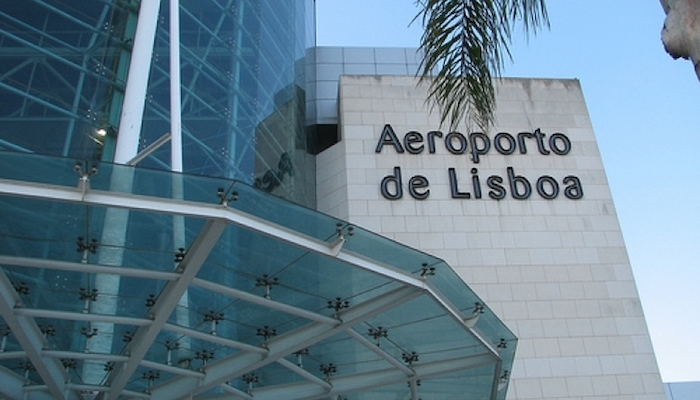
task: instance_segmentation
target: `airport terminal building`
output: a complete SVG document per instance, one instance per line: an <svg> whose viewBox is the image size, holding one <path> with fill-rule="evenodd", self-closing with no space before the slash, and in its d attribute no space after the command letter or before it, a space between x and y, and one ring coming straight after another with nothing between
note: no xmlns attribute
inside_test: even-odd
<svg viewBox="0 0 700 400"><path fill-rule="evenodd" d="M608 185L579 82L566 79L505 79L498 81L496 124L488 133L472 129L446 130L426 103L427 90L414 79L419 59L414 49L330 48L314 47L314 0L104 0L76 6L60 0L0 1L0 397L35 399L201 398L260 399L665 399L663 388Z"/></svg>

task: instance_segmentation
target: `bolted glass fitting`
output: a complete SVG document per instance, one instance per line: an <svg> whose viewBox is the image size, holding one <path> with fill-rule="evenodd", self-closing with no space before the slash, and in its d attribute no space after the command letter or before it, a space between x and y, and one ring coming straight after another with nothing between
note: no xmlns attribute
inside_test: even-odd
<svg viewBox="0 0 700 400"><path fill-rule="evenodd" d="M410 353L405 352L402 354L402 358L404 362L410 366L415 362L416 362L420 359L419 358L418 354L414 351Z"/></svg>
<svg viewBox="0 0 700 400"><path fill-rule="evenodd" d="M273 285L279 285L279 279L276 277L270 277L266 274L263 274L261 278L257 278L255 286L258 287L265 287L265 293L264 297L270 300L270 292Z"/></svg>
<svg viewBox="0 0 700 400"><path fill-rule="evenodd" d="M423 263L422 265L421 272L421 277L426 278L424 277L430 276L434 276L435 274L435 267L429 267L427 263Z"/></svg>
<svg viewBox="0 0 700 400"><path fill-rule="evenodd" d="M384 328L380 326L376 328L369 328L369 335L374 338L378 347L380 346L380 339L388 337L388 331Z"/></svg>
<svg viewBox="0 0 700 400"><path fill-rule="evenodd" d="M334 300L329 300L328 303L327 308L332 309L333 309L337 312L338 312L343 309L349 308L350 304L347 300L343 301L340 297L336 297L336 299Z"/></svg>
<svg viewBox="0 0 700 400"><path fill-rule="evenodd" d="M233 186L233 185L227 190L220 186L217 190L217 196L220 200L220 204L225 206L230 202L238 200L238 192L231 190Z"/></svg>
<svg viewBox="0 0 700 400"><path fill-rule="evenodd" d="M175 263L178 263L184 260L186 253L185 248L181 247L180 247L175 255L174 259Z"/></svg>
<svg viewBox="0 0 700 400"><path fill-rule="evenodd" d="M271 328L267 325L262 328L258 328L256 334L258 336L259 336L263 337L266 342L268 339L277 335L276 329L275 328Z"/></svg>
<svg viewBox="0 0 700 400"><path fill-rule="evenodd" d="M213 359L215 355L214 351L206 350L206 349L201 351L197 351L195 357L197 359L202 360L202 367L206 365L208 360Z"/></svg>
<svg viewBox="0 0 700 400"><path fill-rule="evenodd" d="M212 335L216 335L216 324L217 326L221 320L222 322L225 318L223 313L216 313L215 311L211 310L209 312L204 314L204 321L206 322L210 322L211 324L211 328L210 332Z"/></svg>
<svg viewBox="0 0 700 400"><path fill-rule="evenodd" d="M96 239L92 239L86 242L82 236L78 236L76 242L77 248L77 252L82 253L87 252L95 254L98 247L98 243Z"/></svg>
<svg viewBox="0 0 700 400"><path fill-rule="evenodd" d="M337 367L332 363L328 363L330 364L322 364L319 366L319 370L325 375L327 381L331 379L329 378L334 375L337 371Z"/></svg>

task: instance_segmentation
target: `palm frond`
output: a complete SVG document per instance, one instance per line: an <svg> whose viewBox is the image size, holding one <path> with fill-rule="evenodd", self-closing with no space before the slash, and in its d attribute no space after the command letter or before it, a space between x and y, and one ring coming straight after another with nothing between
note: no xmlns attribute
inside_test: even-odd
<svg viewBox="0 0 700 400"><path fill-rule="evenodd" d="M548 26L548 19L544 0L418 0L421 11L415 18L421 20L424 30L420 46L423 56L419 70L420 82L430 79L429 100L433 107L438 106L442 124L448 123L451 130L464 121L486 130L494 121L495 95L492 77L499 77L506 58L511 59L509 48L514 28L521 23L526 35L535 32L542 26Z"/></svg>

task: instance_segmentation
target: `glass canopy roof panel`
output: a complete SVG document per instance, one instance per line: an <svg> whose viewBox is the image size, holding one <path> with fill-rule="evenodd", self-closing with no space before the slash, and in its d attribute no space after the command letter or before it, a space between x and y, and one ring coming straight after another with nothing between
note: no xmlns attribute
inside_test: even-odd
<svg viewBox="0 0 700 400"><path fill-rule="evenodd" d="M0 160L0 178L35 183L40 183L73 187L77 187L78 180L80 176L79 172L75 169L76 161L72 159L22 153L3 151Z"/></svg>
<svg viewBox="0 0 700 400"><path fill-rule="evenodd" d="M490 365L481 367L459 371L439 376L426 379L421 379L420 386L417 387L417 392L419 396L427 396L428 392L431 398L450 400L479 400L491 398L497 365ZM500 394L505 394L505 391L497 392L497 399L504 399Z"/></svg>
<svg viewBox="0 0 700 400"><path fill-rule="evenodd" d="M95 322L54 318L42 318L39 327L49 344L48 350L76 353L79 357L83 353L89 353L95 356L94 358L99 359L99 355L121 354L126 345L136 330L136 326L103 322ZM69 354L65 358L72 358Z"/></svg>
<svg viewBox="0 0 700 400"><path fill-rule="evenodd" d="M87 227L91 226L88 207L76 204L60 203L54 203L41 200L12 197L0 196L0 208L2 212L0 220L0 228L3 233L0 243L0 255L19 257L45 258L73 262L80 262L84 255L78 252L78 241L87 244L91 243L91 236L96 234L89 231Z"/></svg>
<svg viewBox="0 0 700 400"><path fill-rule="evenodd" d="M239 350L232 347L185 335L176 335L171 332L162 331L149 349L144 359L156 363L163 365L171 365L178 368L195 371L206 366L205 364L221 359L239 352Z"/></svg>
<svg viewBox="0 0 700 400"><path fill-rule="evenodd" d="M229 228L231 232L227 231L198 274L198 278L239 290L303 309L330 315L329 305L339 301L357 302L368 296L375 296L397 287L388 279L368 271L354 267L340 260L304 250L290 244L274 240L267 236L242 229Z"/></svg>
<svg viewBox="0 0 700 400"><path fill-rule="evenodd" d="M179 199L207 204L217 204L224 200L232 207L257 217L262 217L271 222L291 228L297 231L321 240L331 239L336 231L336 225L343 222L334 218L266 194L245 184L220 178L181 174L176 174L166 171L131 167L103 162L99 163L88 161L10 152L3 152L3 156L0 160L0 178L77 188L81 177L88 179L90 188L100 190L169 199ZM42 166L37 170L31 170L37 165Z"/></svg>
<svg viewBox="0 0 700 400"><path fill-rule="evenodd" d="M267 387L271 386L289 384L306 381L304 377L279 363L272 363L249 373L245 374L229 382L231 386L243 392L247 392L258 387ZM311 371L302 364L305 370Z"/></svg>
<svg viewBox="0 0 700 400"><path fill-rule="evenodd" d="M79 365L68 369L72 379L98 384L113 383L105 360L126 360L123 355L133 344L145 344L142 354L128 357L132 372L119 390L142 391L179 386L178 381L236 361L240 352L264 352L264 346L282 342L284 362L263 362L254 369L266 377L253 390L274 386L294 388L309 384L324 387L326 379L360 386L362 375L385 374L401 378L382 382L388 392L373 385L347 391L347 398L369 398L378 393L410 393L406 365L438 367L443 361L460 365L451 385L453 369L444 367L436 379L447 375L445 396L436 388L436 398L456 398L471 381L490 394L500 359L504 370L510 370L515 350L515 337L483 304L445 262L348 224L276 198L239 183L217 179L184 176L121 166L101 165L98 173L85 172L91 183L82 200L77 194L80 176L73 160L25 155L0 159L0 166L15 161L22 167L0 168L0 211L0 270L26 306L23 310L2 312L3 322L20 316L35 324L49 343L49 351L74 353ZM10 356L8 351L22 350L16 334L31 336L31 332L7 335L2 365L21 378L25 372L16 368L25 353ZM35 192L20 191L6 179L43 183ZM167 323L158 322L148 314L167 305ZM203 381L195 379L191 393L228 390L216 385L197 391ZM245 392L248 387L242 376L230 375L236 389ZM157 331L148 341L135 333L152 325ZM337 258L330 247L341 235L345 241ZM474 333L460 320L478 314ZM100 377L82 375L87 366L99 366ZM325 336L324 331L348 322L341 330ZM55 173L35 178L31 172L49 170ZM121 193L137 193L132 205ZM226 206L221 205L218 188L223 186ZM27 370L33 382L40 383L37 373ZM302 342L309 353L295 354ZM488 362L483 374L473 367ZM114 274L103 274L105 266L112 266ZM387 329L385 337L370 330ZM97 248L91 249L92 238L97 238ZM500 358L488 352L496 347ZM51 201L55 193L67 195ZM479 332L483 333L486 343L479 340Z"/></svg>
<svg viewBox="0 0 700 400"><path fill-rule="evenodd" d="M309 353L305 360L305 365L311 365L310 371L315 371L321 377L325 377L320 373L323 365L334 364L337 369L336 375L344 375L376 370L391 368L389 362L373 351L371 347L363 345L355 339L344 333L336 335L321 342L309 348Z"/></svg>
<svg viewBox="0 0 700 400"><path fill-rule="evenodd" d="M261 191L237 181L230 190L238 193L238 201L229 203L231 207L273 223L281 225L303 234L325 241L335 240L337 227L339 223L344 227L347 223L332 217L290 202L284 201L276 197L268 195Z"/></svg>
<svg viewBox="0 0 700 400"><path fill-rule="evenodd" d="M342 249L356 253L383 264L389 265L417 276L421 275L423 268L423 264L427 264L428 268L440 263L441 260L426 253L408 247L392 240L378 235L362 228L353 226L352 235L347 237Z"/></svg>
<svg viewBox="0 0 700 400"><path fill-rule="evenodd" d="M127 384L125 389L137 392L147 392L150 387L163 381L174 378L176 375L160 370L139 366Z"/></svg>
<svg viewBox="0 0 700 400"><path fill-rule="evenodd" d="M440 293L468 317L475 316L479 316L475 327L493 341L497 341L503 338L509 341L516 339L514 334L503 324L483 300L478 297L456 273L448 264L442 262L434 267L437 269L435 275L428 276L428 280L434 287L439 288Z"/></svg>
<svg viewBox="0 0 700 400"><path fill-rule="evenodd" d="M345 400L369 400L380 399L403 400L411 400L411 388L408 379L406 382L396 383L364 390L357 392L344 393L339 397ZM432 400L432 398L426 398L426 400Z"/></svg>
<svg viewBox="0 0 700 400"><path fill-rule="evenodd" d="M476 338L462 325L458 323L451 317L441 313L439 308L430 298L419 298L398 308L387 312L367 322L364 326L365 330L359 332L380 346L397 360L431 362L452 357L465 357L477 354L488 354L488 348Z"/></svg>
<svg viewBox="0 0 700 400"><path fill-rule="evenodd" d="M272 277L282 270L288 267L306 254L306 251L290 244L275 239L269 236L233 225L229 225L226 229L221 238L207 259L207 265L199 272L198 277L215 282L219 282L241 290L248 291L255 287L256 279L265 275ZM229 277L225 282L220 279ZM236 279L230 278L232 274Z"/></svg>
<svg viewBox="0 0 700 400"><path fill-rule="evenodd" d="M268 339L308 323L309 321L287 313L255 304L249 303L197 287L190 287L186 295L169 318L170 323L178 326L189 327L198 331L207 333L256 346Z"/></svg>
<svg viewBox="0 0 700 400"><path fill-rule="evenodd" d="M355 252L408 272L418 276L424 276L427 280L445 299L463 312L467 317L476 314L480 315L475 328L483 332L488 338L496 343L502 338L509 340L514 340L515 336L495 315L488 307L467 285L448 264L439 259L414 249L410 249L403 245L360 228L355 228L352 236L347 238L344 249Z"/></svg>
<svg viewBox="0 0 700 400"><path fill-rule="evenodd" d="M149 279L137 278L108 274L97 274L81 272L14 266L5 262L2 270L18 292L24 305L33 308L50 311L58 311L78 313L96 313L138 318L145 317L148 311L148 300L151 293L158 293L164 282Z"/></svg>
<svg viewBox="0 0 700 400"><path fill-rule="evenodd" d="M448 301L461 310L471 310L477 302L486 307L484 303L467 285L447 263L440 259L415 249L410 248L404 245L361 228L355 227L353 235L347 238L344 249L360 254L369 258L405 271L417 276L425 277Z"/></svg>
<svg viewBox="0 0 700 400"><path fill-rule="evenodd" d="M101 190L144 196L150 196L169 200L175 199L206 204L218 204L222 200L218 195L220 188L225 190L231 187L233 181L221 178L184 174L161 170L142 168L135 168L127 166L100 162L97 174L89 176L91 188Z"/></svg>
<svg viewBox="0 0 700 400"><path fill-rule="evenodd" d="M109 255L98 252L97 263L118 263L119 257L116 253L116 261L111 261L110 256L124 248L121 264L126 267L170 272L175 269L178 247L186 248L188 244L193 242L203 227L204 221L200 219L142 212L132 210L125 214L123 210L109 208L105 214L104 225L109 226L114 226L114 220L125 217L129 219L123 242L119 239L113 239L112 235L119 234L109 229L103 228L102 248L109 248L113 253Z"/></svg>
<svg viewBox="0 0 700 400"><path fill-rule="evenodd" d="M33 308L71 311L79 313L83 311L85 306L90 304L79 300L79 286L86 286L87 276L79 272L62 272L33 268L4 266L2 270L9 279L24 305Z"/></svg>
<svg viewBox="0 0 700 400"><path fill-rule="evenodd" d="M0 352L8 352L21 351L21 347L17 341L11 330L5 320L1 315L0 318Z"/></svg>
<svg viewBox="0 0 700 400"><path fill-rule="evenodd" d="M0 221L0 228L4 234L0 236L0 256L19 257L40 260L50 259L74 263L84 262L171 272L175 267L176 246L173 237L173 227L176 223L182 226L183 238L178 240L184 243L191 243L202 228L204 221L200 219L176 217L165 214L55 202L0 196L0 205L3 217ZM122 225L118 225L117 221L127 221ZM114 240L115 235L120 239Z"/></svg>
<svg viewBox="0 0 700 400"><path fill-rule="evenodd" d="M217 194L219 188L230 188L233 181L221 178L172 173L168 171L133 167L89 160L81 160L43 155L3 151L0 160L0 178L26 182L55 185L77 189L81 178L87 179L91 189L169 199L179 199L187 201L217 204L220 200Z"/></svg>
<svg viewBox="0 0 700 400"><path fill-rule="evenodd" d="M31 363L27 357L19 357L17 358L0 358L0 374L5 374L9 373L20 377L31 384L38 384L40 385L44 383L40 375L36 371L35 367ZM6 369L8 371L2 371L2 369Z"/></svg>
<svg viewBox="0 0 700 400"><path fill-rule="evenodd" d="M281 271L274 277L279 278L279 287L273 286L271 297L277 300L326 315L330 315L334 312L396 288L392 281L376 274L350 265L337 259L314 253L308 253Z"/></svg>

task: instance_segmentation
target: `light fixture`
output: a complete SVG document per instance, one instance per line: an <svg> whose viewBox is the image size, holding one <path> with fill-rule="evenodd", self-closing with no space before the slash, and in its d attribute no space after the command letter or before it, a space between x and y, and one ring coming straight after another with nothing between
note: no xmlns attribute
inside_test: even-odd
<svg viewBox="0 0 700 400"><path fill-rule="evenodd" d="M96 134L101 137L103 137L107 135L107 130L103 128L100 128L96 130Z"/></svg>

